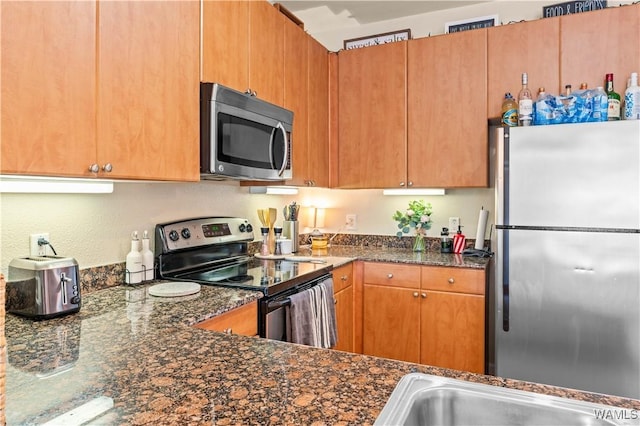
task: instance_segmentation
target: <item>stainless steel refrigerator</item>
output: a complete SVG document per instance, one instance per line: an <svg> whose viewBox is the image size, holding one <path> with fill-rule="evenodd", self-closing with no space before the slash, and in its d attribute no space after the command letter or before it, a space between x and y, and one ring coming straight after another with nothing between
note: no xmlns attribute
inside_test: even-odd
<svg viewBox="0 0 640 426"><path fill-rule="evenodd" d="M640 121L609 122L509 128L491 127L492 179L496 190L495 223L496 231L492 235L492 247L495 252L489 301L491 309L489 319L488 372L499 376L571 388L640 399Z"/></svg>

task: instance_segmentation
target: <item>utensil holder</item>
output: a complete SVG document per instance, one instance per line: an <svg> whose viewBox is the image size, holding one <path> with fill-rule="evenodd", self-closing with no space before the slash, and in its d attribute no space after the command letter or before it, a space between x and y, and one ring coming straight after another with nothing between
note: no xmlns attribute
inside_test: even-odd
<svg viewBox="0 0 640 426"><path fill-rule="evenodd" d="M284 220L283 223L283 236L286 238L291 240L291 251L295 253L299 248L299 221L292 221Z"/></svg>

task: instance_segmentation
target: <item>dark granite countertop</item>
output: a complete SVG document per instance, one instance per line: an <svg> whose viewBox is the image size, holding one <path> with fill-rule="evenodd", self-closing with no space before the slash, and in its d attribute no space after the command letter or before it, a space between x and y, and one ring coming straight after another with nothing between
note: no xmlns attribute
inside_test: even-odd
<svg viewBox="0 0 640 426"><path fill-rule="evenodd" d="M489 263L490 258L484 258L467 256L463 256L459 254L442 254L436 251L414 252L410 249L387 247L378 247L334 245L325 252L312 251L307 245L301 248L297 255L330 256L341 257L365 261L384 262L414 264L450 267L459 267L479 269L485 269Z"/></svg>
<svg viewBox="0 0 640 426"><path fill-rule="evenodd" d="M229 335L193 328L193 324L259 298L258 292L203 286L200 294L167 300L149 296L145 287L114 287L86 294L79 313L57 319L36 322L6 315L7 354L6 411L8 424L31 424L42 423L90 401L107 401L113 405L95 424L341 424L369 424L374 421L400 378L411 372L420 372L566 397L639 410L640 401L600 395L330 350L314 348L263 339ZM394 257L374 259L352 253L349 257L367 260L394 261ZM341 255L332 248L332 256Z"/></svg>

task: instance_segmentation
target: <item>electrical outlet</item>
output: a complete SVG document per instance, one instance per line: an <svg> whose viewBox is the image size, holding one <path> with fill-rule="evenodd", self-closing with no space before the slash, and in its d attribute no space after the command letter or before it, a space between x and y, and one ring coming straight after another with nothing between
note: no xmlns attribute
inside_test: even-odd
<svg viewBox="0 0 640 426"><path fill-rule="evenodd" d="M346 215L345 228L347 230L356 230L357 228L357 215L355 214L348 214Z"/></svg>
<svg viewBox="0 0 640 426"><path fill-rule="evenodd" d="M47 252L47 245L39 245L38 242L41 239L45 239L43 240L49 241L49 233L42 232L44 233L38 233L30 235L30 256L45 256Z"/></svg>
<svg viewBox="0 0 640 426"><path fill-rule="evenodd" d="M458 217L450 217L449 220L449 231L452 233L458 232L457 231L460 224L460 218Z"/></svg>

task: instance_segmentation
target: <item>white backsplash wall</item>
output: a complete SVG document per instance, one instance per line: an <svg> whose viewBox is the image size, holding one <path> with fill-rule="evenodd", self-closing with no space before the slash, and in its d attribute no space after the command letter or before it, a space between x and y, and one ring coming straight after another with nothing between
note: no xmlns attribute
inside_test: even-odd
<svg viewBox="0 0 640 426"><path fill-rule="evenodd" d="M247 217L253 225L259 227L256 209L260 207L279 207L286 201L278 201L279 197L249 194L247 188L240 188L238 182L162 183L116 183L113 194L2 194L0 198L1 254L0 270L6 273L11 258L29 255L29 233L49 232L51 241L58 254L76 258L81 268L123 262L130 247L130 233L136 229L141 237L144 229L150 232L152 248L154 243L153 234L155 224L170 221L202 216L232 216Z"/></svg>
<svg viewBox="0 0 640 426"><path fill-rule="evenodd" d="M333 233L338 232L345 222L347 214L357 214L357 230L353 231L342 230L341 233L369 234L378 235L395 235L398 230L397 223L392 217L396 210L405 211L408 207L409 200L422 200L431 203L433 208L432 219L432 228L428 231L427 236L432 237L440 236L441 227L448 227L448 219L453 216L460 217L463 233L469 238L475 238L477 229L479 210L483 207L490 212L490 219L487 228L487 239L489 234L489 225L493 223L494 196L492 189L467 189L447 190L445 196L383 196L381 190L333 190L318 188L301 188L297 201L304 206L313 205L326 208L325 228L321 230L327 233Z"/></svg>
<svg viewBox="0 0 640 426"><path fill-rule="evenodd" d="M356 213L358 230L345 232L361 234L394 235L397 231L396 223L391 218L396 209L405 209L409 200L424 199L432 204L434 225L427 235L438 236L442 226L447 226L449 216L460 216L464 232L470 239L475 237L478 211L482 206L491 211L493 204L493 191L488 189L464 190L451 190L444 196L417 197L397 196L383 196L381 190L334 190L302 187L298 196L281 196L250 194L248 188L241 187L236 182L162 183L116 183L113 194L1 194L0 199L0 240L1 258L0 271L6 273L10 259L29 255L29 234L48 231L51 242L59 255L74 257L82 268L122 262L130 248L130 233L136 229L140 236L145 229L151 233L153 246L153 233L155 224L180 219L203 216L232 216L247 217L256 229L254 234L259 238L259 221L256 212L258 208L274 207L278 209L277 224L282 222L282 207L294 200L305 206L314 205L327 208L324 232L335 232L343 225L346 214ZM305 231L305 223L301 223L301 232Z"/></svg>

